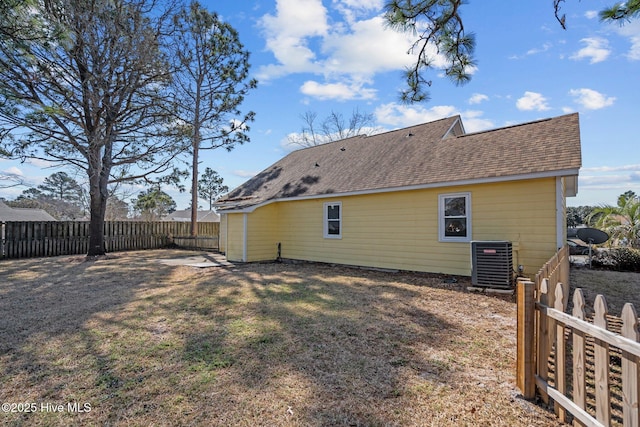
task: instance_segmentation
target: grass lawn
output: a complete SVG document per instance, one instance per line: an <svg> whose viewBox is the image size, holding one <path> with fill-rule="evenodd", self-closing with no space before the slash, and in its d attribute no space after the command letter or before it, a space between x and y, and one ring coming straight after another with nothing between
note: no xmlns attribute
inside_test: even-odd
<svg viewBox="0 0 640 427"><path fill-rule="evenodd" d="M592 315L593 311L593 304L598 294L603 294L607 302L609 314L618 317L621 315L622 309L625 303L633 303L636 310L640 312L640 273L608 271L602 270L591 270L586 267L572 268L570 281L571 285L571 299L573 296L573 291L577 288L582 288L585 299L587 315Z"/></svg>
<svg viewBox="0 0 640 427"><path fill-rule="evenodd" d="M194 255L183 251L144 251L112 254L106 259L85 263L83 257L63 257L0 262L0 401L19 412L0 413L0 425L74 425L365 426L441 426L450 425L533 426L557 426L554 415L518 397L514 376L515 354L515 305L511 300L464 292L465 278L452 284L438 276L370 271L322 265L298 264L255 264L204 269L161 263L157 260Z"/></svg>

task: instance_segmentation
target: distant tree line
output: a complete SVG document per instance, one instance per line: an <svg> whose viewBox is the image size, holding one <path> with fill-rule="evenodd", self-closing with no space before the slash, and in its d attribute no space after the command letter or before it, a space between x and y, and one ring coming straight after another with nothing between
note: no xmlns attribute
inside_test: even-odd
<svg viewBox="0 0 640 427"><path fill-rule="evenodd" d="M8 206L19 208L31 208L42 209L58 220L88 220L88 206L89 202L86 188L64 171L55 173L44 179L42 184L26 189L14 200L5 200ZM141 191L127 203L126 198L130 196L116 187L111 188L104 219L108 221L123 220L135 220L156 221L165 219L167 215L175 211L177 206L175 200L165 192L161 190L159 184L155 184L150 187ZM223 179L212 168L206 168L204 173L198 182L200 188L199 197L207 202L211 210L213 202L223 193L228 191L228 187L223 184Z"/></svg>
<svg viewBox="0 0 640 427"><path fill-rule="evenodd" d="M590 206L567 207L567 227L576 227L584 225L600 229L608 233L612 241L621 246L627 246L633 248L640 248L640 198L634 191L627 191L619 196L616 205L608 205L604 204L596 207Z"/></svg>

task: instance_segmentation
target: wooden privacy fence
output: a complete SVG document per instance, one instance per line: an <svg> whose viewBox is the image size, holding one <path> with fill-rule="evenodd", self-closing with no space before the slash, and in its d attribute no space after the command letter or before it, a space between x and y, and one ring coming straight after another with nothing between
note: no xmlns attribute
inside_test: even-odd
<svg viewBox="0 0 640 427"><path fill-rule="evenodd" d="M640 335L638 331L638 316L632 303L625 304L620 318L608 314L607 304L604 296L598 295L595 300L591 322L586 314L584 296L581 289L576 289L570 305L568 301L568 285L558 280L568 268L568 254L559 253L542 269L535 282L524 280L518 281L518 329L517 384L525 398L534 398L537 392L546 403L553 399L555 412L561 421L566 422L569 412L573 417L574 425L599 426L617 425L640 427L639 403L640 387ZM545 274L559 270L558 274ZM565 313L570 308L572 313Z"/></svg>
<svg viewBox="0 0 640 427"><path fill-rule="evenodd" d="M25 221L23 222L2 222L0 258L21 258L81 254L88 253L89 237L89 221L61 221L41 222ZM110 252L130 250L155 249L165 247L171 243L182 247L217 250L218 246L219 223L215 222L198 223L199 237L181 237L190 235L190 223L169 221L155 222L127 221L107 221L104 225L105 251Z"/></svg>

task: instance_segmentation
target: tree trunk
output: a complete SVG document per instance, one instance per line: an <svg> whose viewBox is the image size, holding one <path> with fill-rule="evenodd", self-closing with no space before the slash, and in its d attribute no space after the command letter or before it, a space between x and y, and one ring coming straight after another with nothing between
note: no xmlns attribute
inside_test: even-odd
<svg viewBox="0 0 640 427"><path fill-rule="evenodd" d="M191 192L192 196L191 205L191 222L190 233L192 237L196 237L198 234L198 225L197 221L198 207L198 161L199 141L196 140L200 139L197 136L193 138L198 142L194 142L193 146L192 175L192 185Z"/></svg>
<svg viewBox="0 0 640 427"><path fill-rule="evenodd" d="M194 113L193 127L192 144L193 153L192 164L192 185L191 192L192 196L191 207L191 224L190 233L192 237L196 237L198 233L197 215L198 211L198 163L201 133L200 135L200 96L203 76L202 78L202 74L196 83L196 101Z"/></svg>
<svg viewBox="0 0 640 427"><path fill-rule="evenodd" d="M104 240L104 224L106 211L106 207L108 195L107 190L107 180L101 177L102 174L96 172L89 178L90 188L90 206L89 245L87 257L92 257L101 255L105 255L106 251Z"/></svg>

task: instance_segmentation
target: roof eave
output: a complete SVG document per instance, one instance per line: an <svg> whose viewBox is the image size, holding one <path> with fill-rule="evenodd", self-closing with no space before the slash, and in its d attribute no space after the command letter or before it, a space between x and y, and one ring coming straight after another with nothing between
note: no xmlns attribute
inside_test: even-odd
<svg viewBox="0 0 640 427"><path fill-rule="evenodd" d="M218 207L218 212L222 214L237 213L250 213L258 208L272 203L305 200L320 199L386 193L401 191L406 191L447 187L516 181L554 177L568 177L567 182L566 197L574 197L577 193L577 182L579 167L559 170L539 172L519 175L515 175L491 177L454 181L440 182L397 187L382 188L349 192L320 194L304 196L271 199L250 205L246 206L235 206L226 208Z"/></svg>

